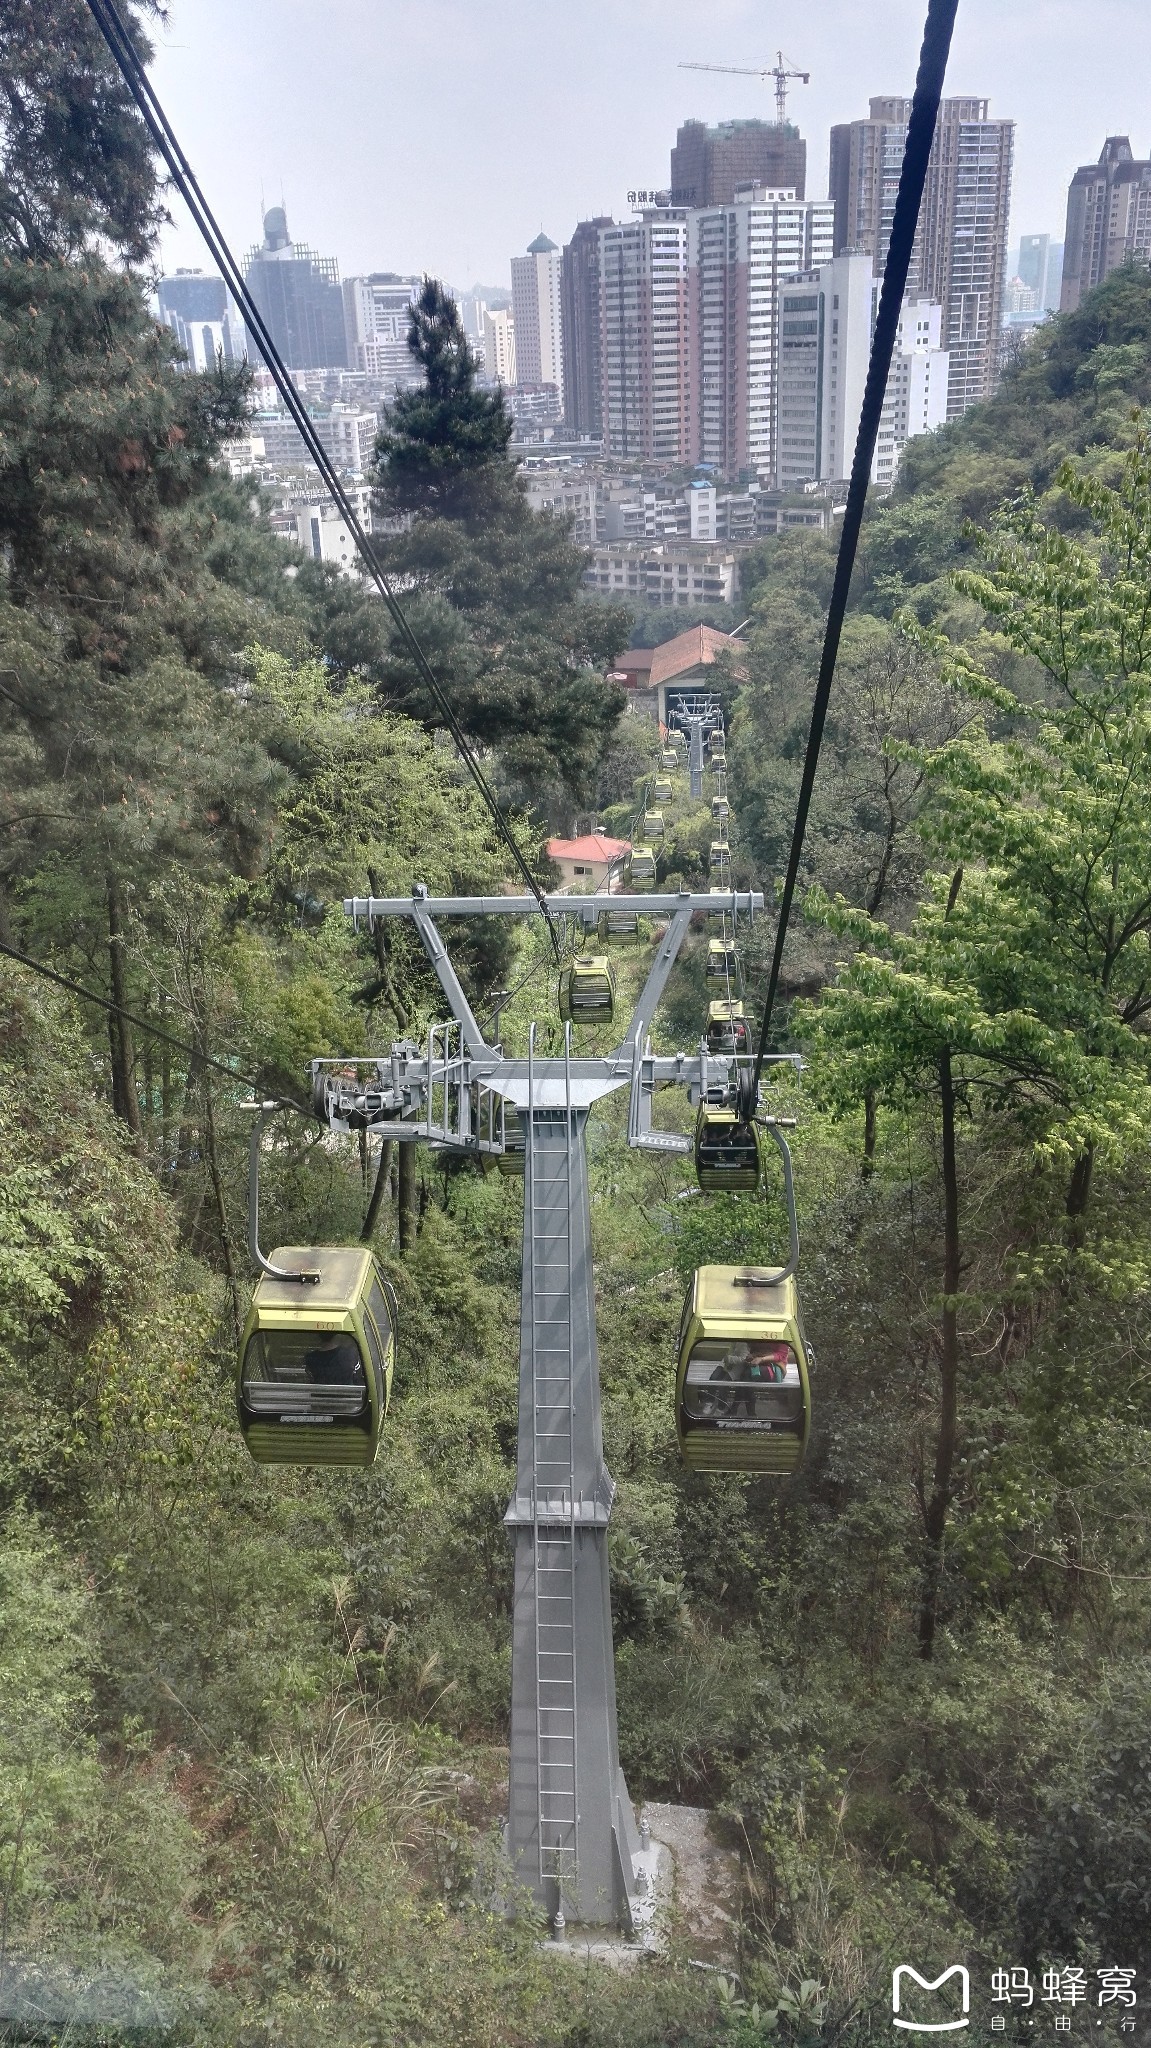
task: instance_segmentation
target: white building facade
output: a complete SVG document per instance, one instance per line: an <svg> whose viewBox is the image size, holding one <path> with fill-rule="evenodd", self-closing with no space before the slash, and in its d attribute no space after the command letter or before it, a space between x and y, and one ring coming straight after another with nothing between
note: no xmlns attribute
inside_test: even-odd
<svg viewBox="0 0 1151 2048"><path fill-rule="evenodd" d="M817 481L845 479L850 475L864 396L879 289L868 254L847 254L784 283L779 294L778 488L789 491ZM940 344L943 307L937 302L918 297L903 302L871 475L876 486L891 486L906 440L941 425L947 416L949 356Z"/></svg>
<svg viewBox="0 0 1151 2048"><path fill-rule="evenodd" d="M529 246L526 255L511 260L512 304L516 338L516 381L531 385L553 384L563 392L563 363L561 293L561 251L543 232Z"/></svg>
<svg viewBox="0 0 1151 2048"><path fill-rule="evenodd" d="M515 322L511 309L490 309L485 306L483 310L483 335L482 340L486 376L489 382L511 387L517 383L517 355Z"/></svg>
<svg viewBox="0 0 1151 2048"><path fill-rule="evenodd" d="M780 285L785 277L817 268L833 256L834 210L830 201L799 200L793 190L751 187L738 191L732 204L689 213L688 290L691 461L713 464L724 478L772 480L776 473L778 331Z"/></svg>
<svg viewBox="0 0 1151 2048"><path fill-rule="evenodd" d="M334 403L327 411L312 411L312 418L318 437L337 470L345 474L360 474L371 466L380 422L375 412ZM266 463L273 468L295 468L310 465L311 459L298 429L287 410L277 408L259 412L253 417L252 428L262 441Z"/></svg>
<svg viewBox="0 0 1151 2048"><path fill-rule="evenodd" d="M406 346L412 302L421 288L422 278L389 273L381 273L344 279L343 298L350 368L387 380L394 390L420 383L422 374Z"/></svg>
<svg viewBox="0 0 1151 2048"><path fill-rule="evenodd" d="M950 352L942 346L943 309L939 302L924 298L908 298L901 309L893 359L882 412L871 479L879 486L891 485L897 473L900 455L908 440L945 424L948 414Z"/></svg>

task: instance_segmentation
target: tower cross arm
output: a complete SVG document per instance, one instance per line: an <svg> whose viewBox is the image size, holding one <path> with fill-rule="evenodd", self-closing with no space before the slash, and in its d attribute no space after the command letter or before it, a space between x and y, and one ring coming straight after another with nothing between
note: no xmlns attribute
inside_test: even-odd
<svg viewBox="0 0 1151 2048"><path fill-rule="evenodd" d="M670 916L682 909L716 915L753 914L763 909L764 897L761 891L661 892L597 895L550 892L543 898L549 911L579 919L590 927L604 910L639 913L650 916ZM418 920L418 912L431 917L454 916L540 916L540 904L531 894L435 898L419 892L407 898L350 897L344 900L344 912L356 925L362 920L370 923L380 918L403 916Z"/></svg>

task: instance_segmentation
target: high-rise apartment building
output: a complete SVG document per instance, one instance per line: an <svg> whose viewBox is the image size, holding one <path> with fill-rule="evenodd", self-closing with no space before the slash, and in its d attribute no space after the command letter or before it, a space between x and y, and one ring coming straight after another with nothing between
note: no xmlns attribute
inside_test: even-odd
<svg viewBox="0 0 1151 2048"><path fill-rule="evenodd" d="M858 253L839 257L781 284L778 294L779 316L777 412L779 440L774 482L783 490L826 478L841 479L850 471L866 379L876 300L876 286L869 255Z"/></svg>
<svg viewBox="0 0 1151 2048"><path fill-rule="evenodd" d="M841 481L850 474L862 408L879 288L868 253L843 254L815 271L784 282L779 293L778 448L776 483L784 490L823 480ZM908 298L902 306L871 472L875 484L891 485L906 441L943 423L947 415L948 353L940 346L942 309L935 301Z"/></svg>
<svg viewBox="0 0 1151 2048"><path fill-rule="evenodd" d="M376 273L345 279L342 290L349 363L351 368L386 380L393 391L422 381L422 372L406 346L412 305L423 280L418 276L389 273Z"/></svg>
<svg viewBox="0 0 1151 2048"><path fill-rule="evenodd" d="M909 292L938 301L943 308L942 339L949 356L948 417L957 417L992 391L997 373L1015 123L989 119L986 99L958 98L941 102L908 281ZM876 275L883 271L911 103L909 98L886 96L871 99L869 119L835 126L831 133L830 189L835 208L836 254L858 249L870 255Z"/></svg>
<svg viewBox="0 0 1151 2048"><path fill-rule="evenodd" d="M563 355L561 301L561 258L558 246L542 233L529 246L526 254L511 260L512 310L515 323L517 382L534 385L551 384L563 390Z"/></svg>
<svg viewBox="0 0 1151 2048"><path fill-rule="evenodd" d="M482 342L486 377L490 383L498 383L509 389L518 382L514 317L509 308L490 308L484 306Z"/></svg>
<svg viewBox="0 0 1151 2048"><path fill-rule="evenodd" d="M688 461L691 438L687 306L688 215L685 209L651 208L629 222L600 229L602 376L605 450L609 455L672 463Z"/></svg>
<svg viewBox="0 0 1151 2048"><path fill-rule="evenodd" d="M561 310L564 418L569 432L600 439L603 432L600 231L615 225L609 215L580 222L563 251L561 266Z"/></svg>
<svg viewBox="0 0 1151 2048"><path fill-rule="evenodd" d="M188 358L187 369L200 372L213 368L220 354L228 362L243 354L243 327L223 279L198 270L178 269L174 275L162 277L156 290L161 320L171 328Z"/></svg>
<svg viewBox="0 0 1151 2048"><path fill-rule="evenodd" d="M1062 280L1059 304L1061 311L1075 311L1083 295L1126 261L1151 262L1151 162L1135 159L1127 136L1108 136L1097 164L1078 168L1069 186Z"/></svg>
<svg viewBox="0 0 1151 2048"><path fill-rule="evenodd" d="M738 192L731 204L688 212L687 314L688 318L689 444L691 460L711 464L728 480L774 480L777 463L777 394L779 293L783 278L817 268L832 257L833 209L829 201L804 201L792 190L754 186Z"/></svg>
<svg viewBox="0 0 1151 2048"><path fill-rule="evenodd" d="M753 185L792 192L801 200L805 195L806 145L796 126L748 118L709 125L692 119L681 126L671 153L671 204L701 209L734 203L736 191Z"/></svg>
<svg viewBox="0 0 1151 2048"><path fill-rule="evenodd" d="M1047 234L1021 235L1016 275L1024 287L1035 294L1034 306L1037 311L1058 310L1064 249L1062 243L1053 243Z"/></svg>
<svg viewBox="0 0 1151 2048"><path fill-rule="evenodd" d="M300 370L327 367L349 368L342 293L336 259L319 257L304 244L291 242L284 208L275 206L264 215L264 243L248 252L244 279L287 367ZM254 338L248 335L248 353L252 361L262 360Z"/></svg>

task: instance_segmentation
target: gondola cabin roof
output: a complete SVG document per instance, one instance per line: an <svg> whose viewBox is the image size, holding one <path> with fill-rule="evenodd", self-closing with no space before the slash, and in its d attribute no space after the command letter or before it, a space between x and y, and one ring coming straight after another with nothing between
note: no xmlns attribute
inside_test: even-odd
<svg viewBox="0 0 1151 2048"><path fill-rule="evenodd" d="M253 1293L252 1306L263 1328L298 1324L302 1314L309 1325L322 1329L326 1317L333 1328L349 1325L349 1306L371 1282L374 1269L373 1253L366 1247L277 1247L270 1255L270 1263L292 1272L319 1272L319 1282L282 1280L267 1274L260 1275Z"/></svg>
<svg viewBox="0 0 1151 2048"><path fill-rule="evenodd" d="M770 1336L787 1334L781 1326L798 1322L798 1293L794 1275L780 1280L767 1269L752 1267L703 1266L695 1271L694 1312L710 1329L714 1324L719 1335L735 1334L750 1322L764 1326L762 1334Z"/></svg>

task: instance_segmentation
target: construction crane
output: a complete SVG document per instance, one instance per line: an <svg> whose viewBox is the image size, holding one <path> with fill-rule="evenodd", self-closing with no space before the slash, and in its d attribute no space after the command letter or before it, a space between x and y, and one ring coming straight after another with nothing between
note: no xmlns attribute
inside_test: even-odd
<svg viewBox="0 0 1151 2048"><path fill-rule="evenodd" d="M789 80L811 81L808 72L791 67L781 51L777 51L775 65L768 67L741 67L693 62L681 62L679 68L775 79L776 122L782 126L786 121L787 84Z"/></svg>

